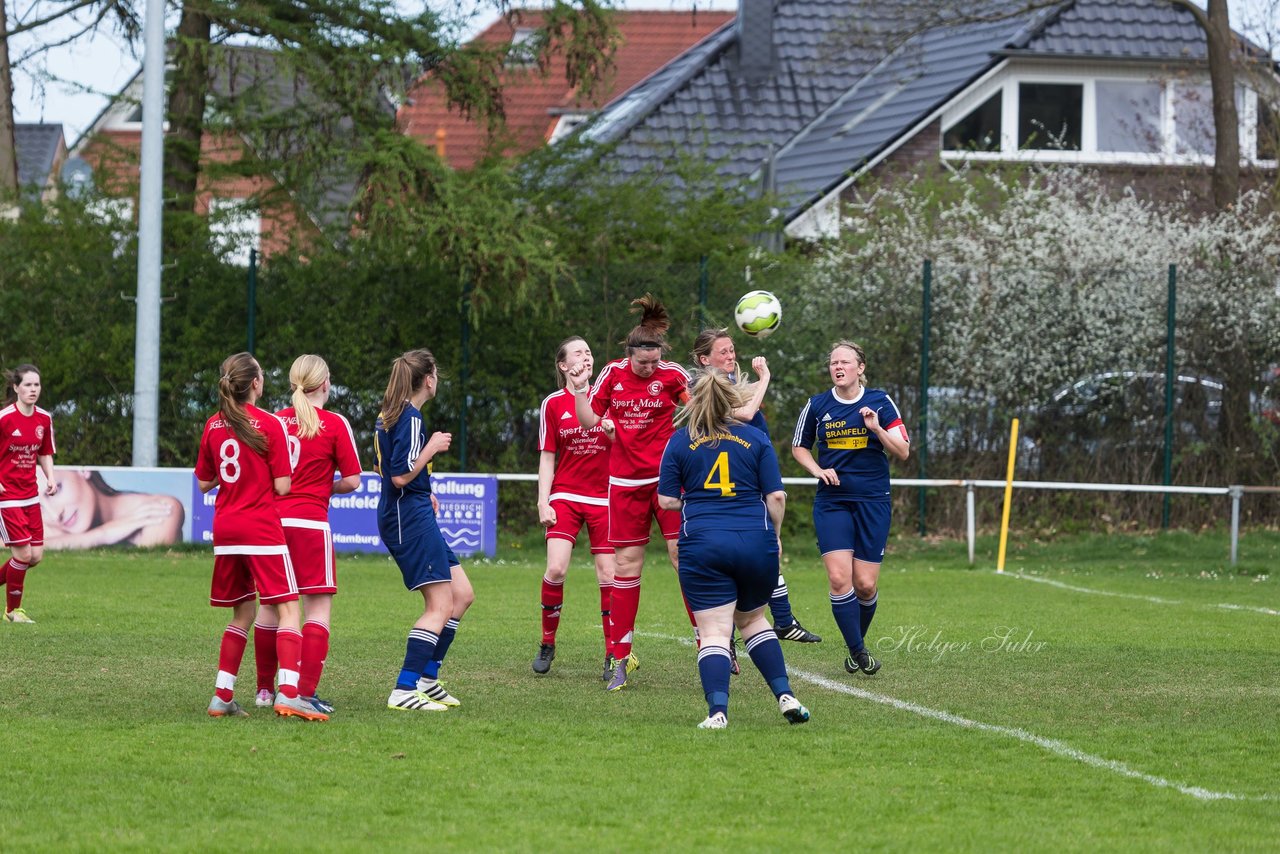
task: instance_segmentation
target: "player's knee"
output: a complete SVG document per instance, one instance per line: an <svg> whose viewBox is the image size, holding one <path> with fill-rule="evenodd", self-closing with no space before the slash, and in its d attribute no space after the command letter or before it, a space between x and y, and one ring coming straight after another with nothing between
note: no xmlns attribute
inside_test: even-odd
<svg viewBox="0 0 1280 854"><path fill-rule="evenodd" d="M853 588L858 598L865 600L869 599L875 596L877 592L877 585L875 581L863 581L855 580L853 584Z"/></svg>

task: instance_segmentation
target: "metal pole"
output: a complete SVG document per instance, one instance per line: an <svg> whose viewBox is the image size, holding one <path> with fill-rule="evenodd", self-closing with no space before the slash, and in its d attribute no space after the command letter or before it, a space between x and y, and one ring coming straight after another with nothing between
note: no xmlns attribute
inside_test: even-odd
<svg viewBox="0 0 1280 854"><path fill-rule="evenodd" d="M470 359L470 334L471 330L470 319L471 295L472 286L469 280L464 282L461 309L461 357L462 361L460 382L461 392L460 429L458 450L461 471L468 471L467 442L469 404L470 406L469 389Z"/></svg>
<svg viewBox="0 0 1280 854"><path fill-rule="evenodd" d="M975 559L976 523L975 500L976 487L974 481L970 480L965 482L966 490L966 514L968 549L969 564L974 565Z"/></svg>
<svg viewBox="0 0 1280 854"><path fill-rule="evenodd" d="M248 318L247 323L247 351L251 354L255 353L256 339L256 301L257 279L257 249L250 248L247 289Z"/></svg>
<svg viewBox="0 0 1280 854"><path fill-rule="evenodd" d="M927 430L928 422L929 355L930 349L932 260L925 260L923 264L922 277L922 319L920 385L920 420L918 436L919 444L919 478L927 480L928 440ZM918 530L921 537L927 534L927 489L923 486L918 489Z"/></svg>
<svg viewBox="0 0 1280 854"><path fill-rule="evenodd" d="M708 269L708 258L705 254L700 256L699 267L699 313L700 325L705 327L710 325L710 317L707 306L709 280Z"/></svg>
<svg viewBox="0 0 1280 854"><path fill-rule="evenodd" d="M1168 270L1167 327L1165 385L1165 421L1163 463L1163 485L1167 486L1172 484L1173 410L1174 405L1175 363L1176 271L1176 265L1170 264ZM1162 530L1168 530L1170 522L1171 495L1166 491L1162 501Z"/></svg>
<svg viewBox="0 0 1280 854"><path fill-rule="evenodd" d="M155 466L158 461L158 389L159 385L163 148L165 45L164 0L145 0L142 131L138 230L139 238L136 305L135 368L133 415L132 464L139 467Z"/></svg>
<svg viewBox="0 0 1280 854"><path fill-rule="evenodd" d="M1231 498L1230 558L1230 565L1235 566L1238 560L1239 526L1240 522L1240 506L1243 493L1243 486L1237 485L1227 487Z"/></svg>

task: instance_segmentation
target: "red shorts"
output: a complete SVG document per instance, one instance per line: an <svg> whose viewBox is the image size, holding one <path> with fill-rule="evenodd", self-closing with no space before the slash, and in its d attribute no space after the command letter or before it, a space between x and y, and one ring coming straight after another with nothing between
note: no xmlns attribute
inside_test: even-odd
<svg viewBox="0 0 1280 854"><path fill-rule="evenodd" d="M647 544L650 539L651 519L656 519L663 537L668 540L678 539L681 522L681 512L659 509L657 502L657 482L640 486L622 486L611 483L609 489L609 542L615 547L621 547Z"/></svg>
<svg viewBox="0 0 1280 854"><path fill-rule="evenodd" d="M335 554L331 530L328 522L293 518L281 518L290 558L296 574L297 585L299 594L337 594Z"/></svg>
<svg viewBox="0 0 1280 854"><path fill-rule="evenodd" d="M215 557L209 604L216 607L228 607L253 599L256 594L262 604L273 604L298 600L298 589L289 553L285 545L271 546L215 546Z"/></svg>
<svg viewBox="0 0 1280 854"><path fill-rule="evenodd" d="M42 546L44 542L44 532L41 506L37 500L30 505L0 508L0 537L7 546L19 546L23 545Z"/></svg>
<svg viewBox="0 0 1280 854"><path fill-rule="evenodd" d="M576 539L583 526L587 527L591 545L590 554L611 554L614 547L609 543L608 531L609 518L607 505L597 505L564 499L554 499L550 503L556 514L556 523L548 528L545 535L546 539L558 538L567 540L576 545Z"/></svg>

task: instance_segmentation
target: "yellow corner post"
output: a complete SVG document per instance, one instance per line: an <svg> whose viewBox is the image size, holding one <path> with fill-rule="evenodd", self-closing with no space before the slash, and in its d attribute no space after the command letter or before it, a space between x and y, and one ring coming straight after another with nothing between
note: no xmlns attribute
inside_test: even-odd
<svg viewBox="0 0 1280 854"><path fill-rule="evenodd" d="M1007 539L1011 505L1012 489L1015 467L1019 420L1014 418L1011 424L1011 430L1001 523L998 553L997 568L997 573L1003 573L1005 564Z"/></svg>

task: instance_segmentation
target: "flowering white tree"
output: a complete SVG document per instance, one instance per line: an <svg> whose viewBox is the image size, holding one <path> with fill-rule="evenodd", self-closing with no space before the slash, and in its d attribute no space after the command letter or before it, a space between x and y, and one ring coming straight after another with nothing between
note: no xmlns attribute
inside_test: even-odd
<svg viewBox="0 0 1280 854"><path fill-rule="evenodd" d="M909 390L919 383L922 260L933 260L931 384L981 390L1012 413L1045 401L1055 388L1080 377L1104 370L1164 371L1168 266L1179 266L1175 365L1180 370L1221 378L1226 384L1221 429L1228 447L1247 441L1250 397L1267 365L1280 355L1280 298L1276 297L1280 219L1251 194L1230 210L1200 216L1109 191L1094 174L1076 169L1048 169L1003 176L966 171L863 188L845 210L841 239L820 251L812 279L805 284L798 325L813 331L817 340L853 335L868 347L872 384Z"/></svg>

